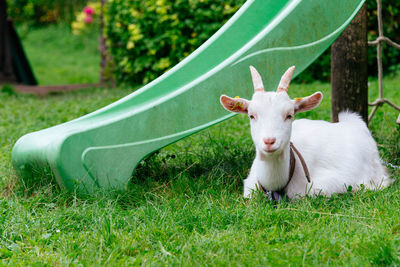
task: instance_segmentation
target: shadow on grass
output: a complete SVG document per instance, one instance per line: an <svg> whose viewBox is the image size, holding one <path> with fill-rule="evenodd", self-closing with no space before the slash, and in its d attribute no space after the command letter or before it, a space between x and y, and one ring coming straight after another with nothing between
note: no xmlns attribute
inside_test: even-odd
<svg viewBox="0 0 400 267"><path fill-rule="evenodd" d="M126 194L130 201L127 201L134 205L162 195L164 197L179 198L183 197L194 198L207 194L211 196L216 196L221 194L221 192L237 195L242 193L242 180L246 178L254 155L252 144L246 144L230 143L221 139L215 139L211 138L207 141L202 143L196 147L192 147L190 140L186 141L180 142L175 150L164 149L155 154L151 157L141 162L136 169L128 186Z"/></svg>
<svg viewBox="0 0 400 267"><path fill-rule="evenodd" d="M170 201L174 199L219 199L228 197L232 199L240 197L242 193L242 180L246 178L254 156L254 148L248 138L229 137L223 130L218 133L211 134L207 131L181 141L171 146L161 150L139 164L133 175L126 191L104 193L91 196L79 197L83 201L95 202L103 200L110 200L117 201L122 208L131 209L149 202L160 203L165 200ZM67 192L60 189L49 169L44 173L37 173L32 169L32 178L17 183L13 190L19 195L29 197L40 194L56 201L61 199L55 195L64 195L63 199L67 202L78 197L77 194ZM307 206L311 209L327 209L334 213L341 210L345 207L351 208L355 201L368 201L376 193L354 192L349 192L345 194L334 195L330 198L320 197L306 197L299 202L293 201L290 205L294 207L302 207ZM392 157L394 164L399 157L399 149L394 149L389 145L400 136L399 132L392 130L380 134L378 141L382 156L387 159ZM394 178L399 177L400 171L393 171Z"/></svg>
<svg viewBox="0 0 400 267"><path fill-rule="evenodd" d="M49 167L42 171L37 171L42 168L27 168L24 172L24 179L16 177L16 182L11 186L13 194L29 198L39 194L45 194L50 198L58 194L70 194L72 198L78 197L85 200L113 199L127 207L137 206L147 201L160 197L189 197L194 198L200 195L209 194L217 197L222 192L229 194L241 195L242 189L242 180L247 176L254 154L252 143L226 140L221 136L213 137L201 134L178 143L169 148L161 150L139 164L133 175L126 191L102 193L91 196L84 196L66 192L59 187Z"/></svg>

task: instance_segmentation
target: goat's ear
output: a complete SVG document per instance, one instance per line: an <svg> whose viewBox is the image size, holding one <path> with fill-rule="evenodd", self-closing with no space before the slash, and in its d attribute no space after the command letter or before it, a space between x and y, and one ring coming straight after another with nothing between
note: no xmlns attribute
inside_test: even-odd
<svg viewBox="0 0 400 267"><path fill-rule="evenodd" d="M245 99L239 98L231 98L225 95L222 95L220 98L220 102L225 109L232 112L238 113L242 113L247 114L248 112L249 101Z"/></svg>
<svg viewBox="0 0 400 267"><path fill-rule="evenodd" d="M318 106L322 100L323 96L321 92L317 92L309 96L302 98L296 98L294 101L293 99L295 106L295 113L297 113L307 111L312 109Z"/></svg>

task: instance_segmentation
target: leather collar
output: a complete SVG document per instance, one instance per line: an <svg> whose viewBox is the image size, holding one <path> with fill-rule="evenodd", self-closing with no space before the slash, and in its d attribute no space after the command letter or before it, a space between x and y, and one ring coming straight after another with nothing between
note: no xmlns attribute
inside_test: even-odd
<svg viewBox="0 0 400 267"><path fill-rule="evenodd" d="M290 160L289 173L289 177L288 181L284 187L276 191L268 191L263 187L259 181L258 180L258 185L261 190L265 196L267 196L273 200L278 201L279 201L285 198L288 199L286 195L285 190L292 178L294 173L296 163L296 159L294 155L294 153L296 153L302 165L306 178L309 184L311 181L309 171L306 163L303 157L296 147L294 146L292 142L290 142Z"/></svg>

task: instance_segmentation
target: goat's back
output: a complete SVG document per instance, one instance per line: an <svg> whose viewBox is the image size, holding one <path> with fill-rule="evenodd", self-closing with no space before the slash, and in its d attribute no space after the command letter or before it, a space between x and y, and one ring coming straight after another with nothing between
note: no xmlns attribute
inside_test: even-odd
<svg viewBox="0 0 400 267"><path fill-rule="evenodd" d="M386 174L385 169L381 164L376 144L363 120L357 114L348 112L343 112L339 114L339 123L332 123L324 121L303 119L297 120L293 123L292 134L291 140L300 151L305 159L308 165L313 183L315 187L322 189L323 193L329 195L332 193L345 190L344 184L355 186L363 184L368 188L375 188L380 185L384 186L388 185L390 181Z"/></svg>

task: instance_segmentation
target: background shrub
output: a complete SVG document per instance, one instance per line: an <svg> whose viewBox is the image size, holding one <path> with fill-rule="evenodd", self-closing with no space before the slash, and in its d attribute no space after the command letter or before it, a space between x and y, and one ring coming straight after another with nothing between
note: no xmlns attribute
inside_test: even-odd
<svg viewBox="0 0 400 267"><path fill-rule="evenodd" d="M177 0L173 1L161 0L113 0L108 2L106 9L106 29L110 50L114 60L115 75L118 82L141 83L146 83L160 75L183 59L204 42L213 34L235 13L246 0Z"/></svg>
<svg viewBox="0 0 400 267"><path fill-rule="evenodd" d="M173 1L163 0L110 0L106 8L107 18L106 30L111 53L114 60L114 71L117 81L132 83L146 83L157 77L184 58L204 42L224 24L246 0L177 0ZM400 0L383 0L383 10L385 35L395 41L400 42ZM296 80L300 82L309 82L315 80L329 81L330 75L330 51L328 50ZM386 73L395 69L400 60L399 50L389 47L384 50L383 64ZM375 38L377 29L376 12L376 0L368 0L368 33L370 41ZM376 49L372 47L368 49L369 57L369 75L376 76Z"/></svg>
<svg viewBox="0 0 400 267"><path fill-rule="evenodd" d="M394 41L400 44L400 1L396 0L382 0L382 10L384 30L384 35L388 37ZM383 52L383 63L384 69L388 72L393 71L397 69L400 62L400 51L390 46L385 46ZM375 0L368 0L368 30L369 28L368 37L369 40L375 40L377 36L378 26L376 12L377 5ZM373 76L377 76L376 51L376 47L370 47L368 53L369 57L368 61L369 63L369 75Z"/></svg>
<svg viewBox="0 0 400 267"><path fill-rule="evenodd" d="M87 1L81 0L7 0L8 8L8 15L13 19L15 23L19 24L23 23L27 23L33 26L40 26L54 23L65 22L69 24L71 22L75 19L75 13L81 10L85 5Z"/></svg>
<svg viewBox="0 0 400 267"><path fill-rule="evenodd" d="M384 30L384 35L396 42L400 44L400 1L396 0L382 0L382 10ZM297 81L304 82L309 82L314 80L329 81L330 79L330 49L329 49L305 71L297 78ZM385 74L398 70L400 62L400 51L390 46L384 46L383 51L383 66ZM368 26L368 40L375 40L377 36L378 26L376 14L377 6L376 0L367 0L367 8L368 16L367 20ZM368 76L377 77L376 47L368 47Z"/></svg>
<svg viewBox="0 0 400 267"><path fill-rule="evenodd" d="M137 84L146 83L155 78L176 64L197 48L221 27L239 8L246 0L109 0L106 9L106 29L110 51L114 62L112 67L117 81ZM40 26L60 22L70 24L75 20L75 15L79 13L88 1L84 0L7 0L9 16L18 24L27 24L31 26ZM400 0L382 0L383 4L384 29L385 35L395 41L400 43ZM297 82L309 82L315 80L330 81L330 51L328 50L305 71L297 78ZM399 68L400 58L400 51L390 47L384 47L383 60L383 67L386 74ZM369 41L375 39L377 32L376 7L376 0L368 0L368 35ZM368 47L368 66L369 76L377 76L376 47Z"/></svg>

